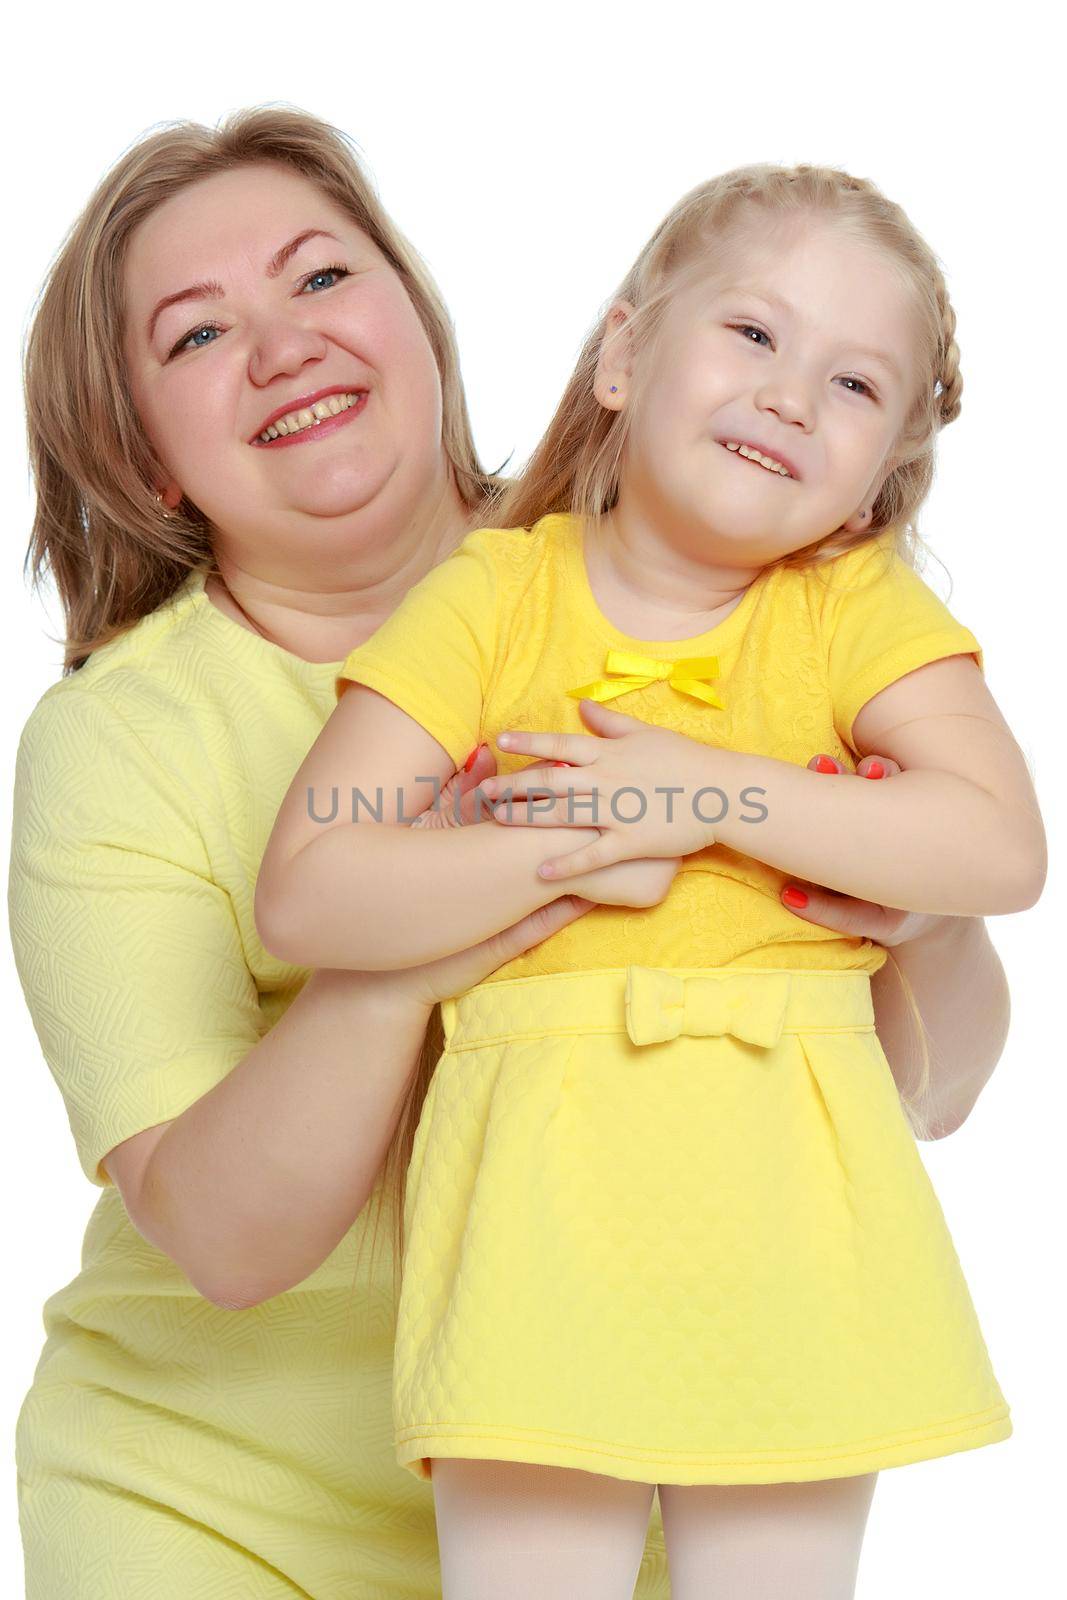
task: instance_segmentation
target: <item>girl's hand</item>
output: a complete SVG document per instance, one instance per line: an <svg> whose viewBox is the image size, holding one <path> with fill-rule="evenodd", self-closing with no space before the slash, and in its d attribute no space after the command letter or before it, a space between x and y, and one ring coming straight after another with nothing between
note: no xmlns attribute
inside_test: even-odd
<svg viewBox="0 0 1067 1600"><path fill-rule="evenodd" d="M680 863L678 859L628 861L587 874L583 882L584 895L565 894L476 945L417 967L367 974L378 993L387 989L423 1006L428 1013L436 1003L471 988L500 967L530 949L592 908L593 904L614 904L641 907L657 904L666 896ZM488 808L479 806L474 790L483 779L496 771L496 761L488 745L482 745L475 751L469 768L460 768L442 788L438 808L431 806L409 825L415 827L456 827L489 820Z"/></svg>
<svg viewBox="0 0 1067 1600"><path fill-rule="evenodd" d="M582 882L573 886L591 903L642 907L658 904L666 895L681 863L680 857L626 859L582 874ZM480 784L484 794L487 779L496 774L496 761L488 745L482 744L472 753L470 767L459 768L442 788L438 809L427 809L410 826L433 827L464 826L493 819L491 809L480 803L475 791ZM520 772L540 770L540 763L533 762Z"/></svg>
<svg viewBox="0 0 1067 1600"><path fill-rule="evenodd" d="M945 922L942 916L907 911L852 897L806 881L784 885L781 896L782 902L798 917L853 937L867 937L884 946L898 945L929 931ZM869 754L857 764L855 775L871 781L882 781L901 772L899 765L890 758ZM837 775L853 776L832 757L820 753L807 763L809 769L826 773L828 778ZM798 892L807 898L804 905L792 903Z"/></svg>
<svg viewBox="0 0 1067 1600"><path fill-rule="evenodd" d="M580 849L542 863L538 875L554 879L571 879L597 868L643 858L676 858L698 851L714 843L713 825L701 819L701 811L718 809L716 794L700 796L700 790L710 790L709 747L678 733L651 725L587 699L579 701L580 714L595 734L502 731L496 742L503 748L549 758L518 773L482 782L483 794L499 800L493 819L506 825L599 827L601 839Z"/></svg>

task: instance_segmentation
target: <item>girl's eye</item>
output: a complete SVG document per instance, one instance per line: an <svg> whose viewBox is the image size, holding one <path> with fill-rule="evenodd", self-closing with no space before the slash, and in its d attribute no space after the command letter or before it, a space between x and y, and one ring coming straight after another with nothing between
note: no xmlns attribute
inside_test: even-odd
<svg viewBox="0 0 1067 1600"><path fill-rule="evenodd" d="M859 387L848 392L861 393L875 401L877 397L873 390L865 381L852 376L846 376L843 381L847 384L855 384ZM768 338L764 330L755 325L745 324L730 324L743 334L755 333L760 335L764 338Z"/></svg>
<svg viewBox="0 0 1067 1600"><path fill-rule="evenodd" d="M334 286L332 282L320 283L326 279L341 279L351 275L349 269L339 264L334 264L307 274L300 282L300 294L304 293L315 284L319 286L314 292L320 292L322 288L329 288ZM200 336L209 332L220 333L225 331L216 324L203 324L184 335L173 347L169 353L170 358L187 348L198 349L215 340L202 340Z"/></svg>
<svg viewBox="0 0 1067 1600"><path fill-rule="evenodd" d="M743 325L730 325L735 327L741 332L746 335L752 331L761 335L765 338L768 338L765 331L753 325L741 324Z"/></svg>

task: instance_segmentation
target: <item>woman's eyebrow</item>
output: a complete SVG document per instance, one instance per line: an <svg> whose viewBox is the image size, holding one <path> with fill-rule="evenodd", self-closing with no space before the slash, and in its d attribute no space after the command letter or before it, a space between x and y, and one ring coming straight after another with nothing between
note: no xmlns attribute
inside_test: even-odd
<svg viewBox="0 0 1067 1600"><path fill-rule="evenodd" d="M796 316L795 308L787 301L773 291L750 284L733 283L727 285L718 292L721 297L737 294L750 294L790 316ZM898 380L903 381L903 376L897 364L890 353L874 348L850 344L849 348L858 354L879 362L887 368Z"/></svg>
<svg viewBox="0 0 1067 1600"><path fill-rule="evenodd" d="M165 309L174 304L199 299L225 299L225 292L218 280L204 280L162 298L153 309L147 324L147 339L151 342L158 317ZM271 278L277 277L297 250L311 238L322 237L342 243L337 236L322 229L308 229L294 237L276 251L266 266L266 275Z"/></svg>

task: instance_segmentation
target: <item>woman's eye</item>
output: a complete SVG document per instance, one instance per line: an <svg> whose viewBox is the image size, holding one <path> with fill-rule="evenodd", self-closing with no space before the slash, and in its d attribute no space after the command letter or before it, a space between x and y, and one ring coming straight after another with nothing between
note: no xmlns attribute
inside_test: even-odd
<svg viewBox="0 0 1067 1600"><path fill-rule="evenodd" d="M850 376L846 376L842 381L846 383L858 384L859 388L865 395L873 399L876 398L872 389L863 380ZM860 392L857 390L853 390L849 392Z"/></svg>
<svg viewBox="0 0 1067 1600"><path fill-rule="evenodd" d="M768 338L765 331L753 325L731 325L736 327L738 331L742 332L743 334L754 333L760 334L763 338Z"/></svg>
<svg viewBox="0 0 1067 1600"><path fill-rule="evenodd" d="M207 340L195 343L192 341L199 341L201 335L209 333L219 333L223 331L216 325L202 325L182 337L169 352L170 356L175 355L186 348L202 348L205 343L215 342L212 340Z"/></svg>
<svg viewBox="0 0 1067 1600"><path fill-rule="evenodd" d="M332 283L321 284L320 280L328 278L342 278L351 275L343 265L336 264L324 268L318 269L303 280L301 293L316 284L320 287L332 287Z"/></svg>
<svg viewBox="0 0 1067 1600"><path fill-rule="evenodd" d="M301 282L300 294L312 289L316 292L335 286L332 280L338 280L351 275L349 269L339 264L335 264L317 270L307 275ZM215 340L202 339L201 335L209 333L220 333L224 331L216 325L203 325L187 333L175 345L169 353L172 357L186 348L197 349Z"/></svg>

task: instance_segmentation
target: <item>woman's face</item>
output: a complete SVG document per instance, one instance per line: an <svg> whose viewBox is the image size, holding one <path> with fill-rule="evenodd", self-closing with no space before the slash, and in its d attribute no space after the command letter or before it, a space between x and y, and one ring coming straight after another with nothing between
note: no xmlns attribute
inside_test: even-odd
<svg viewBox="0 0 1067 1600"><path fill-rule="evenodd" d="M238 563L284 580L312 562L353 554L363 539L406 524L425 502L440 494L448 472L441 442L441 384L428 338L400 279L373 242L311 182L281 164L259 164L212 175L170 197L131 236L125 271L126 319L124 346L132 397L166 474L214 525L217 540ZM323 391L357 397L356 404L323 422L264 444L260 436L274 415L309 409Z"/></svg>
<svg viewBox="0 0 1067 1600"><path fill-rule="evenodd" d="M806 224L749 242L723 274L679 292L666 311L658 344L646 358L646 368L623 464L620 503L650 520L689 553L729 563L758 564L804 547L831 533L871 501L884 478L914 391L913 327L907 291L891 267L869 250L829 228ZM739 441L756 447L791 470L786 477L726 447Z"/></svg>

